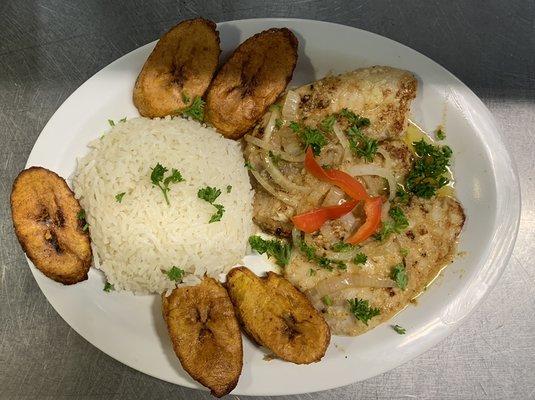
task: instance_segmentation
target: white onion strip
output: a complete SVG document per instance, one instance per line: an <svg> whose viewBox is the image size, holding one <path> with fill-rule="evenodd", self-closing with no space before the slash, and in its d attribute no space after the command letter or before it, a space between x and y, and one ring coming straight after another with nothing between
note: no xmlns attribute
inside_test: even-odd
<svg viewBox="0 0 535 400"><path fill-rule="evenodd" d="M346 172L353 176L379 176L387 179L389 187L389 200L393 199L395 195L397 186L396 180L392 172L386 168L375 166L377 165L369 164L367 165L354 165L347 168Z"/></svg>
<svg viewBox="0 0 535 400"><path fill-rule="evenodd" d="M275 183L276 183L283 188L291 192L296 192L305 193L309 191L309 189L303 186L298 185L293 182L284 176L280 170L276 167L269 156L268 152L264 152L263 156L263 160L266 170L269 174Z"/></svg>
<svg viewBox="0 0 535 400"><path fill-rule="evenodd" d="M294 208L296 208L298 204L296 200L282 193L269 184L258 172L254 170L250 170L251 174L254 176L257 181L265 190L278 199L284 203Z"/></svg>
<svg viewBox="0 0 535 400"><path fill-rule="evenodd" d="M380 147L379 147L377 151L378 153L382 155L385 161L384 168L390 171L394 170L393 169L393 162L391 157L390 156L389 152L384 149Z"/></svg>
<svg viewBox="0 0 535 400"><path fill-rule="evenodd" d="M347 160L352 160L352 157L350 149L350 145L348 140L343 132L339 126L337 122L335 122L333 126L333 130L338 140L342 146L344 150L344 152L342 162L346 161Z"/></svg>
<svg viewBox="0 0 535 400"><path fill-rule="evenodd" d="M321 298L326 295L332 295L349 288L362 288L366 287L383 288L395 287L396 283L392 279L386 278L382 279L370 276L363 273L342 273L344 274L334 276L320 281L316 286L306 292L310 297Z"/></svg>
<svg viewBox="0 0 535 400"><path fill-rule="evenodd" d="M282 117L286 120L291 122L297 120L297 112L301 99L299 94L294 91L289 90L286 95L285 101L282 108Z"/></svg>
<svg viewBox="0 0 535 400"><path fill-rule="evenodd" d="M283 160L291 162L304 162L305 154L295 156L281 150L275 149L269 144L264 142L258 138L250 135L245 135L244 137L245 141L258 147L268 151L272 151L276 156L280 156Z"/></svg>
<svg viewBox="0 0 535 400"><path fill-rule="evenodd" d="M271 113L270 117L264 129L263 137L262 141L267 144L269 142L274 131L276 126L276 121L279 117L279 113L277 109L274 109Z"/></svg>

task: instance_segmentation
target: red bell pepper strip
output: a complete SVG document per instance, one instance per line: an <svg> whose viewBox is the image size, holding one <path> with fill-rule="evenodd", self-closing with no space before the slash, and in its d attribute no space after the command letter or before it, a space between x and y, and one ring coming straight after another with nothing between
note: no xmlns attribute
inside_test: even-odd
<svg viewBox="0 0 535 400"><path fill-rule="evenodd" d="M328 220L333 220L341 217L349 213L357 205L357 201L351 200L339 205L323 207L301 214L295 216L291 218L295 226L300 230L306 233L312 233L318 230Z"/></svg>
<svg viewBox="0 0 535 400"><path fill-rule="evenodd" d="M347 243L352 244L357 244L362 242L367 239L376 232L379 227L381 220L382 199L379 197L372 197L364 201L364 211L366 216L366 220L364 224L360 226L356 232L346 240Z"/></svg>
<svg viewBox="0 0 535 400"><path fill-rule="evenodd" d="M363 185L357 180L350 175L340 170L324 170L317 162L314 157L313 152L311 147L308 147L306 154L304 163L306 170L318 179L322 181L328 182L338 187L354 200L365 200L369 197Z"/></svg>

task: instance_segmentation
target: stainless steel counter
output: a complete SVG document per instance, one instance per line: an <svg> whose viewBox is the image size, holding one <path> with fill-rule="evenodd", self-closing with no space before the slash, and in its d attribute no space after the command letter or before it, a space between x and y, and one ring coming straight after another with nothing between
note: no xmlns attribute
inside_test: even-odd
<svg viewBox="0 0 535 400"><path fill-rule="evenodd" d="M12 230L9 206L9 195L13 179L23 167L34 142L50 116L77 87L96 72L120 56L156 38L179 20L199 15L218 21L257 17L296 17L338 22L378 33L414 48L446 67L475 91L492 111L506 135L520 173L523 201L522 219L517 244L508 267L495 289L465 324L441 344L414 360L394 370L366 381L328 392L288 397L283 399L535 399L535 187L533 175L535 150L535 5L534 1L406 1L386 0L364 1L335 0L326 2L305 0L287 1L178 1L156 0L115 1L3 0L0 5L0 378L0 399L123 399L208 399L208 394L165 383L124 366L93 347L72 330L49 305L34 281Z"/></svg>

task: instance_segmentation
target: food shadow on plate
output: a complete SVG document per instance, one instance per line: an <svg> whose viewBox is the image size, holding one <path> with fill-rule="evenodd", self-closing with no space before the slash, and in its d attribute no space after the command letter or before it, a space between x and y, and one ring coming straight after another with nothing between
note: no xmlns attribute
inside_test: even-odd
<svg viewBox="0 0 535 400"><path fill-rule="evenodd" d="M298 32L292 31L297 38L299 42L298 47L298 58L296 68L295 68L292 80L288 86L290 88L303 85L317 80L316 76L316 72L312 64L311 59L307 56L305 52L306 46L306 39Z"/></svg>
<svg viewBox="0 0 535 400"><path fill-rule="evenodd" d="M219 61L219 67L221 67L232 53L241 43L247 39L247 37L242 38L242 34L240 30L235 26L227 23L223 23L217 27L221 43L221 52Z"/></svg>
<svg viewBox="0 0 535 400"><path fill-rule="evenodd" d="M188 381L190 385L192 385L198 389L202 389L200 384L193 380L190 376L182 367L178 358L174 352L165 322L162 313L162 303L160 295L154 295L152 306L152 316L155 330L163 352L169 363L176 372L179 375Z"/></svg>

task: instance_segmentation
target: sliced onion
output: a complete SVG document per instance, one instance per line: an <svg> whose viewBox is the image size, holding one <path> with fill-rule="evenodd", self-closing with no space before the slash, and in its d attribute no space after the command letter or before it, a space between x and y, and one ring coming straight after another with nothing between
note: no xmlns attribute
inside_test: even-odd
<svg viewBox="0 0 535 400"><path fill-rule="evenodd" d="M260 185L269 193L284 203L294 208L296 208L298 204L297 201L286 194L282 193L269 184L258 172L254 170L250 170L251 173L255 178Z"/></svg>
<svg viewBox="0 0 535 400"><path fill-rule="evenodd" d="M330 259L338 261L349 261L353 259L360 251L359 247L355 247L355 248L349 251L341 252L325 251L324 256Z"/></svg>
<svg viewBox="0 0 535 400"><path fill-rule="evenodd" d="M372 277L366 274L358 272L360 273L346 273L328 278L320 281L316 286L307 291L307 295L311 297L321 298L327 295L332 295L349 288L363 288L367 287L376 288L387 288L396 286L395 282L391 279L387 278L383 279Z"/></svg>
<svg viewBox="0 0 535 400"><path fill-rule="evenodd" d="M282 110L282 116L285 120L290 121L295 121L297 118L297 112L301 99L299 94L295 91L289 90L286 95L285 101Z"/></svg>
<svg viewBox="0 0 535 400"><path fill-rule="evenodd" d="M280 156L283 160L291 162L304 162L305 154L295 156L281 150L275 149L269 144L264 142L258 138L250 135L245 135L244 137L245 141L265 150L272 151L275 155Z"/></svg>
<svg viewBox="0 0 535 400"><path fill-rule="evenodd" d="M389 186L389 200L393 199L395 195L397 185L396 180L392 172L383 167L379 167L370 163L365 165L354 165L347 168L346 170L350 175L355 176L379 176L387 179Z"/></svg>
<svg viewBox="0 0 535 400"><path fill-rule="evenodd" d="M322 206L326 207L327 206L331 206L338 205L342 204L342 203L345 198L345 194L341 189L336 186L332 186L327 194L324 199Z"/></svg>
<svg viewBox="0 0 535 400"><path fill-rule="evenodd" d="M276 121L279 117L279 111L275 108L271 113L270 117L264 129L263 140L264 143L269 143L269 142L274 131L276 126Z"/></svg>
<svg viewBox="0 0 535 400"><path fill-rule="evenodd" d="M266 170L269 174L275 183L276 183L283 188L291 192L296 192L305 193L309 191L309 189L303 186L294 183L283 175L281 171L276 167L269 156L268 152L264 152L263 156L263 160Z"/></svg>
<svg viewBox="0 0 535 400"><path fill-rule="evenodd" d="M320 229L320 232L327 243L334 243L338 241L330 221L328 221L322 225Z"/></svg>
<svg viewBox="0 0 535 400"><path fill-rule="evenodd" d="M380 147L379 147L377 151L379 153L382 155L385 161L384 168L390 171L394 170L393 169L393 161L388 151Z"/></svg>
<svg viewBox="0 0 535 400"><path fill-rule="evenodd" d="M389 200L387 200L387 201L383 203L381 211L381 220L384 221L388 218L390 208L391 204Z"/></svg>
<svg viewBox="0 0 535 400"><path fill-rule="evenodd" d="M293 246L295 249L299 249L302 240L301 235L301 231L294 227L292 230L292 242Z"/></svg>
<svg viewBox="0 0 535 400"><path fill-rule="evenodd" d="M333 124L333 130L338 140L342 146L344 150L344 152L342 162L346 161L347 160L351 160L352 158L349 141L347 139L345 135L339 126L337 122Z"/></svg>

